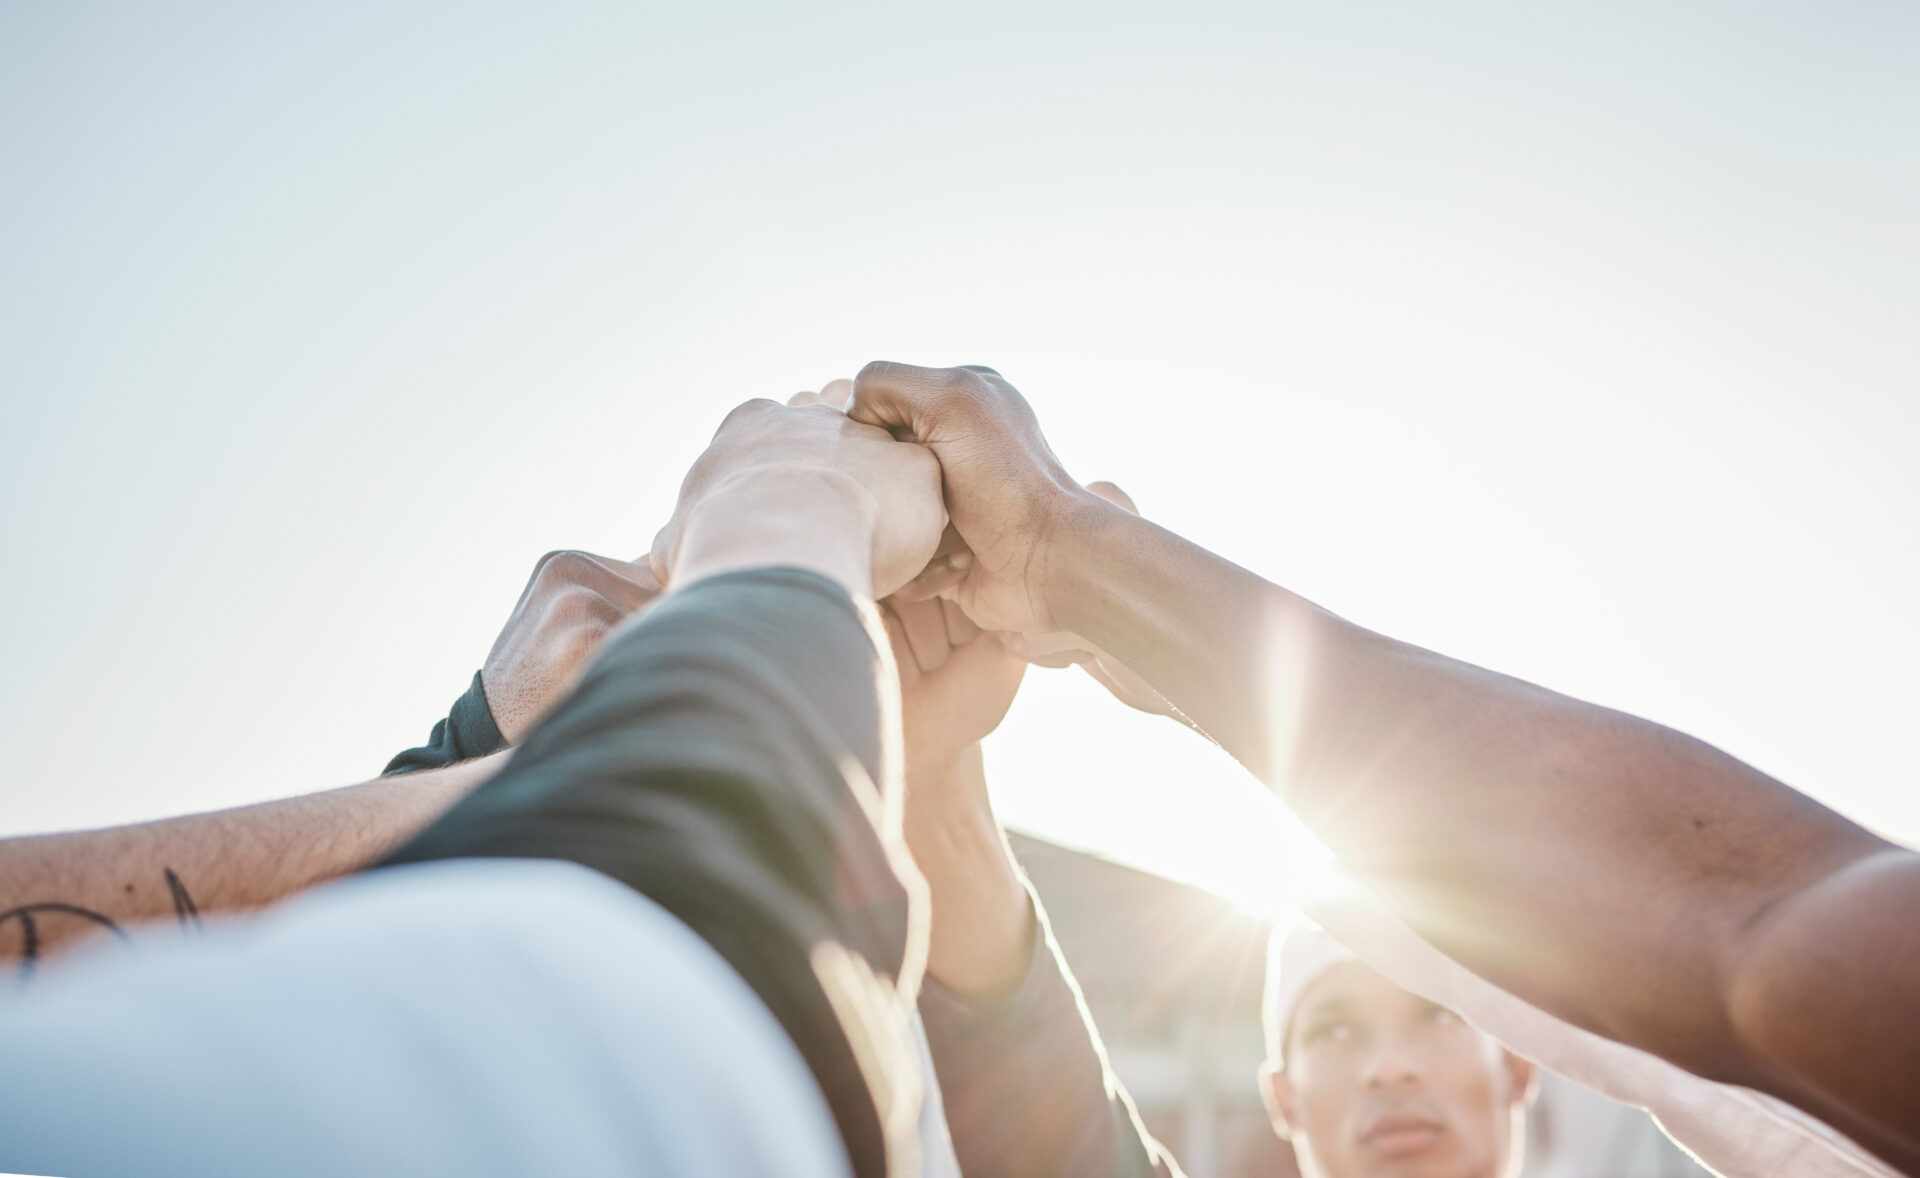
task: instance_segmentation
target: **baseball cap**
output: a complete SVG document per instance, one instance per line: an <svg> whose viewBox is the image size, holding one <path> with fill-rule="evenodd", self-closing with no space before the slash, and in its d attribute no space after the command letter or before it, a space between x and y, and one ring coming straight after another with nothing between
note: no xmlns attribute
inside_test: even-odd
<svg viewBox="0 0 1920 1178"><path fill-rule="evenodd" d="M1284 1064L1285 1037L1295 1009L1306 990L1332 967L1358 958L1352 951L1317 926L1302 922L1285 929L1277 928L1269 940L1263 1003L1263 1017L1268 1057L1276 1065Z"/></svg>

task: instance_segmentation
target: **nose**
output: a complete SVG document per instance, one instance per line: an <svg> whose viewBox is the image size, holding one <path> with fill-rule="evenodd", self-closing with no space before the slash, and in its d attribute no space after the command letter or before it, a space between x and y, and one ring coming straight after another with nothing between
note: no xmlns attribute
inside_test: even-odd
<svg viewBox="0 0 1920 1178"><path fill-rule="evenodd" d="M1374 1037L1362 1065L1361 1080L1367 1087L1380 1088L1417 1084L1424 1079L1424 1068L1419 1047L1405 1035L1386 1033Z"/></svg>

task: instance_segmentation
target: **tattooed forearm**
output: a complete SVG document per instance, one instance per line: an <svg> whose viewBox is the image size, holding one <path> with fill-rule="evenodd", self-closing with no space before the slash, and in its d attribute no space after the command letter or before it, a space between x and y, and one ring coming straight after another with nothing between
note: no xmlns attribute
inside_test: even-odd
<svg viewBox="0 0 1920 1178"><path fill-rule="evenodd" d="M68 941L99 940L102 927L124 940L199 938L209 913L253 911L315 885L360 870L415 833L494 772L506 761L504 753L446 768L226 810L105 829L0 838L0 987L5 985L10 964L19 959L27 972L62 952Z"/></svg>
<svg viewBox="0 0 1920 1178"><path fill-rule="evenodd" d="M132 938L115 918L83 906L59 901L43 901L17 906L0 912L0 931L17 924L19 976L22 981L30 979L47 948L77 931L73 923L55 923L61 918L72 918L81 925L93 925L105 930L126 944L132 945ZM163 878L177 924L184 934L202 932L202 922L197 905L181 878L171 867L163 868ZM155 916L158 912L135 910L122 914L121 919Z"/></svg>

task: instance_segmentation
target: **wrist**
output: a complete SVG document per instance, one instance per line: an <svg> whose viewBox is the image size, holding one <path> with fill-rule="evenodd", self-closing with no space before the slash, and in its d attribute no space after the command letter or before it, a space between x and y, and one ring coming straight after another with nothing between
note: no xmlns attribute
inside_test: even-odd
<svg viewBox="0 0 1920 1178"><path fill-rule="evenodd" d="M1024 883L988 799L979 747L974 744L939 770L910 771L906 791L905 836L908 846L928 885L933 907L927 969L930 976L948 989L969 999L990 1000L1015 990L1026 976L1038 930Z"/></svg>
<svg viewBox="0 0 1920 1178"><path fill-rule="evenodd" d="M1086 635L1085 625L1096 616L1099 597L1109 578L1105 575L1115 543L1125 543L1124 531L1143 522L1138 516L1078 486L1065 494L1052 514L1037 578L1038 595L1054 629Z"/></svg>
<svg viewBox="0 0 1920 1178"><path fill-rule="evenodd" d="M859 599L872 595L872 545L880 508L869 491L851 477L830 469L802 466L764 466L739 472L708 490L688 512L684 530L672 562L669 582L677 589L709 576L750 568L795 567L825 575Z"/></svg>

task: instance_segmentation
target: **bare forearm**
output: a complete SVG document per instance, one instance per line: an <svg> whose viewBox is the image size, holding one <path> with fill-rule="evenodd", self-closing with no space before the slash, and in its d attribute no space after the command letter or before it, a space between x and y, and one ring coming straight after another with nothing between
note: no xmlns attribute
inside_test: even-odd
<svg viewBox="0 0 1920 1178"><path fill-rule="evenodd" d="M980 1001L995 998L1017 987L1027 971L1037 927L1022 878L989 803L979 745L964 750L952 765L920 775L908 767L904 831L907 844L927 883L931 906L928 973L955 993Z"/></svg>
<svg viewBox="0 0 1920 1178"><path fill-rule="evenodd" d="M1144 1129L1108 1061L1058 947L1042 926L1037 897L1030 895L989 802L979 745L972 745L945 767L916 774L910 763L905 830L908 844L928 884L932 913L927 975L919 1002L961 1169L968 1174L1180 1174L1179 1169Z"/></svg>
<svg viewBox="0 0 1920 1178"><path fill-rule="evenodd" d="M1554 1013L1713 1076L1780 1090L1790 1072L1737 1009L1736 992L1757 974L1777 984L1792 954L1764 947L1755 930L1804 950L1821 935L1801 899L1873 857L1903 853L1795 791L1687 735L1367 632L1168 533L1117 511L1101 511L1076 528L1054 591L1061 625L1112 651L1278 791L1355 871L1375 885L1427 939L1479 973ZM1853 1073L1889 1077L1896 1069L1871 1066L1875 1047L1854 1036ZM1909 998L1891 972L1875 994L1886 1004Z"/></svg>
<svg viewBox="0 0 1920 1178"><path fill-rule="evenodd" d="M202 914L256 907L365 866L413 834L500 767L505 753L446 768L228 810L100 830L24 837L0 841L0 967L12 961L29 970L35 961L91 934L133 938L193 932Z"/></svg>

